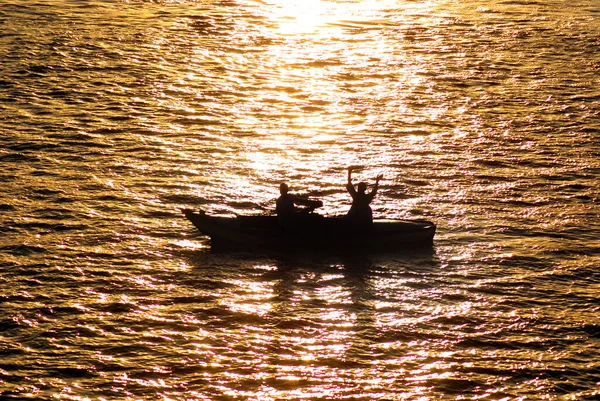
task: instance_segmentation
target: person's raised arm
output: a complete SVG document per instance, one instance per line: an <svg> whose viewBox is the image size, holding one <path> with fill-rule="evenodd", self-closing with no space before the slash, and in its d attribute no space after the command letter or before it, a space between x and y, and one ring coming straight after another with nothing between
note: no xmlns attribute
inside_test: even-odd
<svg viewBox="0 0 600 401"><path fill-rule="evenodd" d="M379 186L379 182L383 177L382 173L381 175L380 173L376 178L375 184L372 191L371 192L371 196L373 199L378 190Z"/></svg>
<svg viewBox="0 0 600 401"><path fill-rule="evenodd" d="M348 169L347 183L346 188L349 193L354 197L354 196L356 192L352 183L351 174L353 170L353 168L351 165Z"/></svg>

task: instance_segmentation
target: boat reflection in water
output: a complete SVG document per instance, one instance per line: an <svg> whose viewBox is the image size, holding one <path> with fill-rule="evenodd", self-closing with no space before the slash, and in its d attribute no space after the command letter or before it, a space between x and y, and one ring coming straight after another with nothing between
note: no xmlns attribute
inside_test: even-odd
<svg viewBox="0 0 600 401"><path fill-rule="evenodd" d="M303 399L325 399L329 396L349 396L360 390L362 399L380 399L382 394L403 394L408 397L441 394L448 380L434 375L438 365L416 370L427 361L446 364L446 342L433 340L432 333L446 326L427 315L442 303L432 295L434 286L443 286L443 269L435 256L426 250L398 252L390 256L354 253L343 256L314 252L285 252L260 254L256 252L199 252L191 257L190 264L193 268L186 281L196 289L188 301L199 326L206 328L210 341L200 340L190 361L197 360L210 366L211 378L202 389L204 396L244 397L259 393L266 399L283 399L292 392ZM239 377L238 385L232 388L218 387L218 382L232 376ZM428 353L422 353L423 347L414 345L414 341L430 343ZM457 371L452 374L458 378L462 374ZM440 310L437 315L452 313Z"/></svg>

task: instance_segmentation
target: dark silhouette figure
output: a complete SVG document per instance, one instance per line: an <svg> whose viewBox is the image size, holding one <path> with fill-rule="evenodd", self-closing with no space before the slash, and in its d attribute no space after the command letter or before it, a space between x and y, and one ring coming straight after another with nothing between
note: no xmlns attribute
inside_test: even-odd
<svg viewBox="0 0 600 401"><path fill-rule="evenodd" d="M367 186L365 182L358 183L356 190L352 183L351 174L353 170L353 167L348 167L348 180L346 188L352 197L352 205L345 218L350 227L355 230L360 231L368 229L372 226L373 221L372 210L370 204L376 195L379 185L379 181L384 177L381 174L376 177L375 185L370 193L366 193Z"/></svg>
<svg viewBox="0 0 600 401"><path fill-rule="evenodd" d="M276 202L276 211L279 223L281 226L289 228L299 228L304 225L310 220L312 220L310 213L316 208L322 206L322 201L318 200L311 200L290 194L288 185L285 183L280 183L280 196ZM297 208L296 205L306 206L306 208Z"/></svg>

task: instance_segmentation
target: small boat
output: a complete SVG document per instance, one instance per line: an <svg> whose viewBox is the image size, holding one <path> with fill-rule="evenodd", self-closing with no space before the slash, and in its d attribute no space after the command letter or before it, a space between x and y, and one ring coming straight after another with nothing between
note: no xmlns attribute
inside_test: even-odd
<svg viewBox="0 0 600 401"><path fill-rule="evenodd" d="M183 209L183 213L200 232L210 237L213 248L232 249L302 249L325 250L363 250L394 251L417 247L432 247L436 227L433 222L422 220L407 220L375 219L372 226L367 230L360 231L352 230L345 219L338 217L323 217L316 214L308 213L302 223L292 229L282 227L278 222L277 216L271 215L243 216L211 216L202 211Z"/></svg>

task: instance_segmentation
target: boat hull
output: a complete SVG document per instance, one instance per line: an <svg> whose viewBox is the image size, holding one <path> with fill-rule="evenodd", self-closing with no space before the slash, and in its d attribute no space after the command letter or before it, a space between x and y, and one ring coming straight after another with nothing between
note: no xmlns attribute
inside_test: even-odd
<svg viewBox="0 0 600 401"><path fill-rule="evenodd" d="M217 248L254 249L306 249L369 250L390 251L408 249L416 247L432 247L436 228L433 222L418 220L374 220L373 225L370 229L358 232L352 229L343 218L327 218L316 215L307 216L306 220L293 229L285 229L279 225L276 216L244 216L232 217L212 216L200 211L187 209L182 212L199 231L211 238L211 244Z"/></svg>

